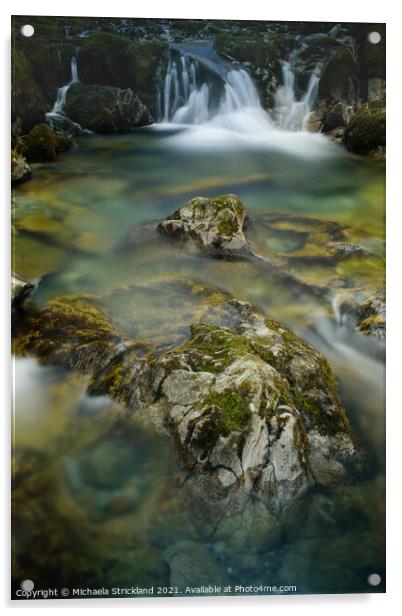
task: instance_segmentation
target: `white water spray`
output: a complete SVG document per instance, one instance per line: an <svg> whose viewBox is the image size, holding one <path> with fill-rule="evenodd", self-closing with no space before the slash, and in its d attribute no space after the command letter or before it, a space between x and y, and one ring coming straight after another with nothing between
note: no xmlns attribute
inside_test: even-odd
<svg viewBox="0 0 402 616"><path fill-rule="evenodd" d="M285 61L282 67L283 81L283 85L278 88L276 95L275 115L277 123L281 129L295 131L306 130L309 119L316 100L320 78L320 70L317 68L312 72L305 92L298 101L295 92L295 75L289 62Z"/></svg>
<svg viewBox="0 0 402 616"><path fill-rule="evenodd" d="M71 60L70 69L71 67L71 79L67 84L63 86L58 89L57 97L52 109L51 114L62 114L65 106L67 93L69 89L72 84L79 81L78 74L77 60L74 55Z"/></svg>
<svg viewBox="0 0 402 616"><path fill-rule="evenodd" d="M182 129L177 133L168 137L168 145L195 149L212 147L223 149L239 145L280 150L303 157L314 157L334 153L334 149L322 135L309 133L305 129L316 98L319 80L318 70L311 75L306 91L299 102L295 98L295 76L288 62L283 65L283 84L277 93L277 104L272 116L262 107L256 87L251 77L244 69L235 67L216 55L211 46L196 43L189 45L173 45L160 97L163 120L155 129Z"/></svg>

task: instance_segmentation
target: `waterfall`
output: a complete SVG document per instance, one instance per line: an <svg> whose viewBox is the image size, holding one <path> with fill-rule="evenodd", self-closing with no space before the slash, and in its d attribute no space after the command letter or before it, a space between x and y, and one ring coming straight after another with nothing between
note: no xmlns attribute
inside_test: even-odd
<svg viewBox="0 0 402 616"><path fill-rule="evenodd" d="M72 56L70 63L70 70L71 74L70 81L66 84L58 89L56 98L51 111L46 113L46 121L53 129L58 130L64 133L68 136L76 136L84 133L88 133L91 131L84 130L79 124L74 122L67 117L64 112L66 101L67 93L72 84L79 81L77 61L76 56Z"/></svg>
<svg viewBox="0 0 402 616"><path fill-rule="evenodd" d="M255 110L260 117L263 112L255 85L247 72L243 69L231 67L216 55L211 48L204 44L202 49L204 53L194 57L182 47L180 54L172 53L167 68L163 91L163 123L194 125L200 125L247 110ZM268 115L264 118L265 128L270 124Z"/></svg>
<svg viewBox="0 0 402 616"><path fill-rule="evenodd" d="M316 100L321 70L317 67L311 74L304 93L298 99L296 95L296 78L290 61L283 61L282 66L283 84L277 90L275 100L275 108L270 116L262 107L255 84L246 70L229 64L215 53L210 43L203 41L198 43L182 44L172 44L163 87L161 92L163 124L212 127L230 129L243 133L247 132L256 134L276 130L295 132L305 131Z"/></svg>
<svg viewBox="0 0 402 616"><path fill-rule="evenodd" d="M278 88L275 98L275 108L274 113L277 124L281 129L295 131L305 130L316 99L320 77L320 71L318 67L311 73L306 90L302 97L298 101L295 92L295 75L292 69L289 61L284 61L282 65L283 85Z"/></svg>
<svg viewBox="0 0 402 616"><path fill-rule="evenodd" d="M78 74L77 60L75 56L73 56L70 63L71 77L70 81L65 85L59 88L57 94L56 100L50 113L53 114L62 114L65 106L66 97L68 90L73 83L79 81Z"/></svg>

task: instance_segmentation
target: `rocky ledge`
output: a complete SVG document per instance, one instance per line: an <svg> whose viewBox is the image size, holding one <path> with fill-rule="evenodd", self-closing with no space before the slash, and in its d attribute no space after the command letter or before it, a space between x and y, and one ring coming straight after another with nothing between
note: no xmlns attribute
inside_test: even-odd
<svg viewBox="0 0 402 616"><path fill-rule="evenodd" d="M230 502L231 516L249 509L256 498L270 519L296 506L314 486L330 487L345 481L361 462L344 410L337 395L335 378L325 358L317 351L283 325L267 317L251 304L223 296L220 300L215 297L194 319L188 337L180 344L161 352L148 342L128 338L112 322L107 313L107 302L94 296L55 298L39 308L28 297L20 309L14 324L14 349L17 355L36 355L40 360L73 368L90 375L89 393L109 395L121 401L149 427L167 436L174 445L187 473L186 488L193 500L210 513L219 510L223 512Z"/></svg>

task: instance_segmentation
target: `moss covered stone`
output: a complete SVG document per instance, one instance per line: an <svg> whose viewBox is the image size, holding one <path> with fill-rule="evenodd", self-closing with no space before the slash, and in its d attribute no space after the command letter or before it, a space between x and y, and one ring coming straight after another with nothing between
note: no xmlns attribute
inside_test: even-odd
<svg viewBox="0 0 402 616"><path fill-rule="evenodd" d="M24 355L35 354L42 362L49 362L77 369L82 372L89 373L104 366L116 353L119 345L123 345L123 340L120 335L110 324L102 311L93 304L90 296L62 296L48 302L39 309L33 306L24 307L26 311L19 315L15 323L14 340L14 352L18 355Z"/></svg>
<svg viewBox="0 0 402 616"><path fill-rule="evenodd" d="M53 161L58 153L68 150L72 147L72 141L55 131L44 122L35 126L24 139L22 151L24 155L29 162L38 162Z"/></svg>
<svg viewBox="0 0 402 616"><path fill-rule="evenodd" d="M80 77L85 83L108 85L124 89L132 88L140 98L152 112L155 112L155 92L159 71L166 48L165 43L159 38L143 41L138 41L107 32L94 32L84 41L80 51L78 63Z"/></svg>
<svg viewBox="0 0 402 616"><path fill-rule="evenodd" d="M82 83L76 83L70 87L67 94L65 110L69 117L86 129L101 133L126 132L130 131L137 127L150 124L152 120L149 111L132 89L125 89L104 85L90 85Z"/></svg>
<svg viewBox="0 0 402 616"><path fill-rule="evenodd" d="M249 254L250 250L244 232L248 216L244 205L236 195L228 194L218 196L212 199L197 197L191 200L183 207L175 212L157 226L159 233L185 245L190 249L208 253L212 255L234 255Z"/></svg>
<svg viewBox="0 0 402 616"><path fill-rule="evenodd" d="M386 139L386 114L382 109L370 108L366 107L359 110L351 119L345 130L345 142L346 146L350 151L363 154L375 151L379 148L384 148Z"/></svg>

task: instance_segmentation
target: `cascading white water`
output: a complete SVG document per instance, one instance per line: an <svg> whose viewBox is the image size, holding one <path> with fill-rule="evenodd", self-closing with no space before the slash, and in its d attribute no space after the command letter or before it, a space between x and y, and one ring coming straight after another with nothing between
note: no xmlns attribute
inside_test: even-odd
<svg viewBox="0 0 402 616"><path fill-rule="evenodd" d="M70 136L74 136L82 134L88 133L91 131L84 130L78 123L74 122L67 117L64 110L65 108L67 93L72 84L79 82L77 60L76 56L72 56L70 63L71 77L69 82L58 89L57 96L51 111L46 113L46 121L53 129L61 131Z"/></svg>
<svg viewBox="0 0 402 616"><path fill-rule="evenodd" d="M50 114L62 114L65 106L66 98L68 90L72 84L79 81L78 74L77 58L74 55L71 60L70 66L71 70L71 79L67 84L63 86L58 89L57 97Z"/></svg>
<svg viewBox="0 0 402 616"><path fill-rule="evenodd" d="M289 63L283 63L283 85L278 88L276 109L270 114L262 107L256 87L251 77L244 69L235 67L218 56L206 42L195 42L190 44L172 44L163 86L158 93L162 118L162 122L154 126L154 130L181 129L168 136L166 145L189 149L210 148L229 149L239 144L246 147L275 149L306 158L335 154L335 149L323 135L307 132L306 125L315 102L320 75L318 70L313 72L301 100L297 100L295 94L295 76Z"/></svg>
<svg viewBox="0 0 402 616"><path fill-rule="evenodd" d="M290 62L284 61L282 67L283 81L283 85L278 88L276 95L275 115L278 126L282 129L296 131L305 130L313 108L316 99L320 77L320 72L317 67L310 76L307 88L300 100L297 100L295 92L295 75L291 67Z"/></svg>
<svg viewBox="0 0 402 616"><path fill-rule="evenodd" d="M228 68L222 61L222 69L221 74L206 71L208 78L205 77L205 70L199 61L184 53L178 57L170 59L166 73L163 92L163 123L199 125L211 122L218 126L220 120L233 114L246 113L250 114L254 109L254 118L258 117L263 124L264 130L271 126L269 117L262 109L256 88L251 78L245 70Z"/></svg>

